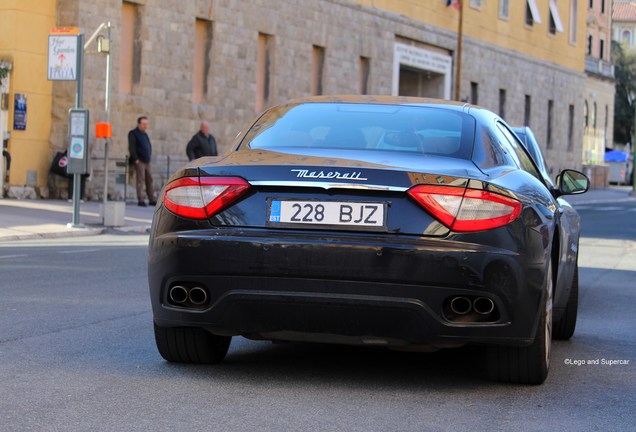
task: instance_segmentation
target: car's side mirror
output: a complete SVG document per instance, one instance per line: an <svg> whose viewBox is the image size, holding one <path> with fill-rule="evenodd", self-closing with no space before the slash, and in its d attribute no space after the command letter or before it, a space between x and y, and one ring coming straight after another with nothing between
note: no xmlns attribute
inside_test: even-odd
<svg viewBox="0 0 636 432"><path fill-rule="evenodd" d="M572 195L585 193L589 189L590 181L586 175L576 170L566 169L559 173L556 179L556 186L559 195Z"/></svg>

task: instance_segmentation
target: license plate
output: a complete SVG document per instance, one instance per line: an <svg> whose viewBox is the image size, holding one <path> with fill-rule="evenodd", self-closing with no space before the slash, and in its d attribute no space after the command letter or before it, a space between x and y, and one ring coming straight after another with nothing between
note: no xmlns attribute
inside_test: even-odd
<svg viewBox="0 0 636 432"><path fill-rule="evenodd" d="M307 201L297 200L280 200L272 199L269 206L268 221L269 225L290 226L298 225L317 226L324 226L371 229L384 229L386 225L386 203L370 202Z"/></svg>

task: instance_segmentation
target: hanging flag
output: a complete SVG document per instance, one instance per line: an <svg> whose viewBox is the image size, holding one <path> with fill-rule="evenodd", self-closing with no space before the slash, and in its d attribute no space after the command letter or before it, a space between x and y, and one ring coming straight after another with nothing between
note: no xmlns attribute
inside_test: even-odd
<svg viewBox="0 0 636 432"><path fill-rule="evenodd" d="M446 0L446 7L451 6L458 10L460 9L460 1L462 0Z"/></svg>

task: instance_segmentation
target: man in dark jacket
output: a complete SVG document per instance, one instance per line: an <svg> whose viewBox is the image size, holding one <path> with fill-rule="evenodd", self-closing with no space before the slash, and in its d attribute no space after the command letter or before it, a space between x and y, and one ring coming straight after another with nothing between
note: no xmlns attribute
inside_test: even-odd
<svg viewBox="0 0 636 432"><path fill-rule="evenodd" d="M137 119L137 127L128 133L128 137L130 160L130 164L134 166L136 177L136 189L138 201L138 206L147 207L143 190L144 183L145 183L146 191L149 202L149 204L154 206L156 202L153 186L153 181L150 162L151 160L152 146L150 140L146 131L149 123L147 116L142 116Z"/></svg>
<svg viewBox="0 0 636 432"><path fill-rule="evenodd" d="M187 145L186 152L190 161L206 156L217 156L216 142L214 136L209 133L209 122L203 121L200 126L200 130L193 136Z"/></svg>

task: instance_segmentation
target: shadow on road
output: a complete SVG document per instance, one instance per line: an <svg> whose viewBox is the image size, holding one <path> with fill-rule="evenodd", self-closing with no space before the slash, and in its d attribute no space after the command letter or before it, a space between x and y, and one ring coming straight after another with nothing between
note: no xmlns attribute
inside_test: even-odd
<svg viewBox="0 0 636 432"><path fill-rule="evenodd" d="M383 389L403 392L407 391L420 392L424 389L447 387L450 383L463 389L495 385L485 380L482 373L483 348L477 347L467 347L443 350L432 353L399 352L382 349L335 345L296 343L273 344L265 342L247 342L236 337L232 344L240 343L239 349L232 347L223 364L212 366L183 365L163 363L174 372L200 378L211 377L249 385L275 383L279 385L286 382L298 386L356 388L360 390Z"/></svg>

